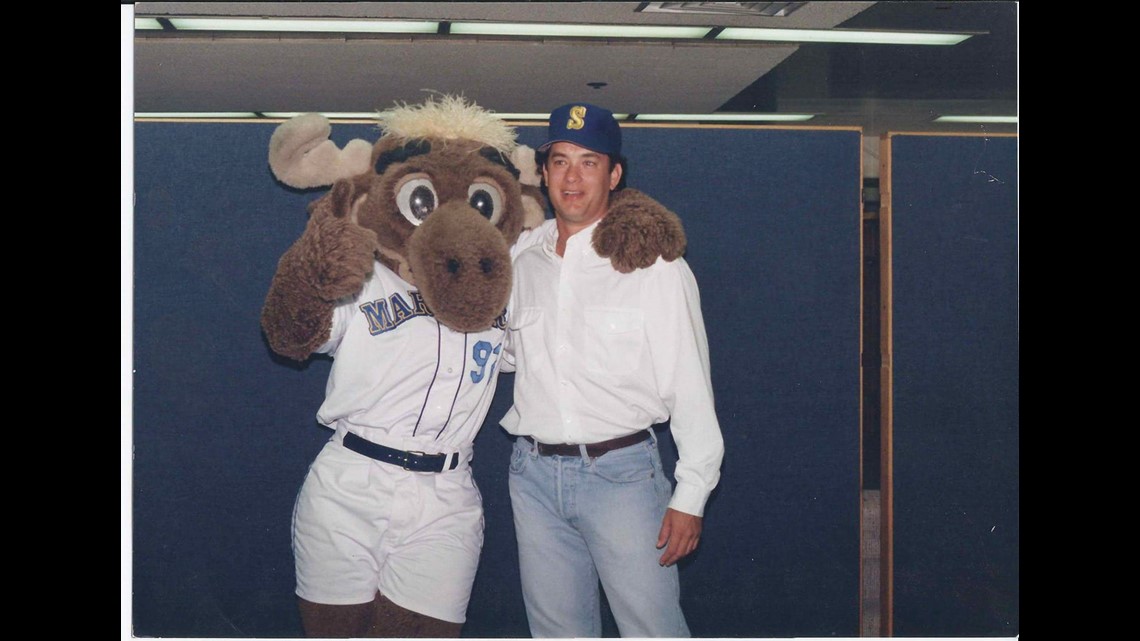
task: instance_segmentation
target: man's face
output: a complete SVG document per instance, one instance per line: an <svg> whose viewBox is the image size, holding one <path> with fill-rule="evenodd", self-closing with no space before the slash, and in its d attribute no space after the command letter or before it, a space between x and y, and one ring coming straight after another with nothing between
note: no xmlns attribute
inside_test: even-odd
<svg viewBox="0 0 1140 641"><path fill-rule="evenodd" d="M612 166L609 157L568 142L558 142L551 146L547 160L543 168L543 173L551 203L558 218L578 228L586 227L604 216L608 208L609 193L619 182L621 175L621 166L616 164Z"/></svg>

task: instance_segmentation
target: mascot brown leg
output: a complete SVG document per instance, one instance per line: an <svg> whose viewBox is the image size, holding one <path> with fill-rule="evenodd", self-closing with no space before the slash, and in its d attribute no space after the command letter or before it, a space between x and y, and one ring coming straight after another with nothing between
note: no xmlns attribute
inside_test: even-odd
<svg viewBox="0 0 1140 641"><path fill-rule="evenodd" d="M312 638L350 638L354 637L389 638L458 638L463 624L440 620L402 608L377 592L375 600L370 603L351 605L334 605L320 604L298 599L305 636Z"/></svg>
<svg viewBox="0 0 1140 641"><path fill-rule="evenodd" d="M372 637L401 638L459 638L463 623L454 623L434 618L402 608L378 593L373 605L373 616L367 636Z"/></svg>
<svg viewBox="0 0 1140 641"><path fill-rule="evenodd" d="M303 629L306 636L312 638L348 638L365 636L371 623L373 603L342 605L319 604L298 598Z"/></svg>

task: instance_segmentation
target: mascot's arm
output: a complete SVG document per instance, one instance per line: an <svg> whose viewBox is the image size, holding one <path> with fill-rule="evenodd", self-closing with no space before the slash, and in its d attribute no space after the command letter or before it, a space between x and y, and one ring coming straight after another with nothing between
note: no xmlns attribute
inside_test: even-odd
<svg viewBox="0 0 1140 641"><path fill-rule="evenodd" d="M331 191L310 207L310 219L303 234L285 253L280 260L262 310L261 325L270 346L277 354L299 361L305 359L329 339L333 313L338 300L358 293L372 269L374 252L377 245L375 233L356 224L352 216L355 188L350 180L339 180Z"/></svg>
<svg viewBox="0 0 1140 641"><path fill-rule="evenodd" d="M612 266L620 272L626 273L652 265L659 256L670 262L684 254L686 242L683 226L677 216L652 198L634 189L627 188L612 194L608 213L598 225L593 237L593 245L599 256L610 258Z"/></svg>

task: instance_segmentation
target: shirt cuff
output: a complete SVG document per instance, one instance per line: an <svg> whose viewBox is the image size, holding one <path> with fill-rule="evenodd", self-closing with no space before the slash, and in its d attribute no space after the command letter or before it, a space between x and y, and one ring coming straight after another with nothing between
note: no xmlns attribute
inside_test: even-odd
<svg viewBox="0 0 1140 641"><path fill-rule="evenodd" d="M678 483L676 487L669 505L669 508L688 514L700 517L703 517L704 508L710 493L695 485L683 483Z"/></svg>

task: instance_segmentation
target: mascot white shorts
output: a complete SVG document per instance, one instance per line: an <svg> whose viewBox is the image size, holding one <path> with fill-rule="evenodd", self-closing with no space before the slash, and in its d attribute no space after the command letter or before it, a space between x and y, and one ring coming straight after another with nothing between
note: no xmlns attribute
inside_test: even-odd
<svg viewBox="0 0 1140 641"><path fill-rule="evenodd" d="M375 461L349 450L336 437L326 445L312 465L298 497L293 515L293 549L296 563L297 595L314 603L342 605L371 602L378 591L403 608L449 622L463 623L483 541L483 515L481 497L467 465L445 473L411 473L391 464Z"/></svg>

